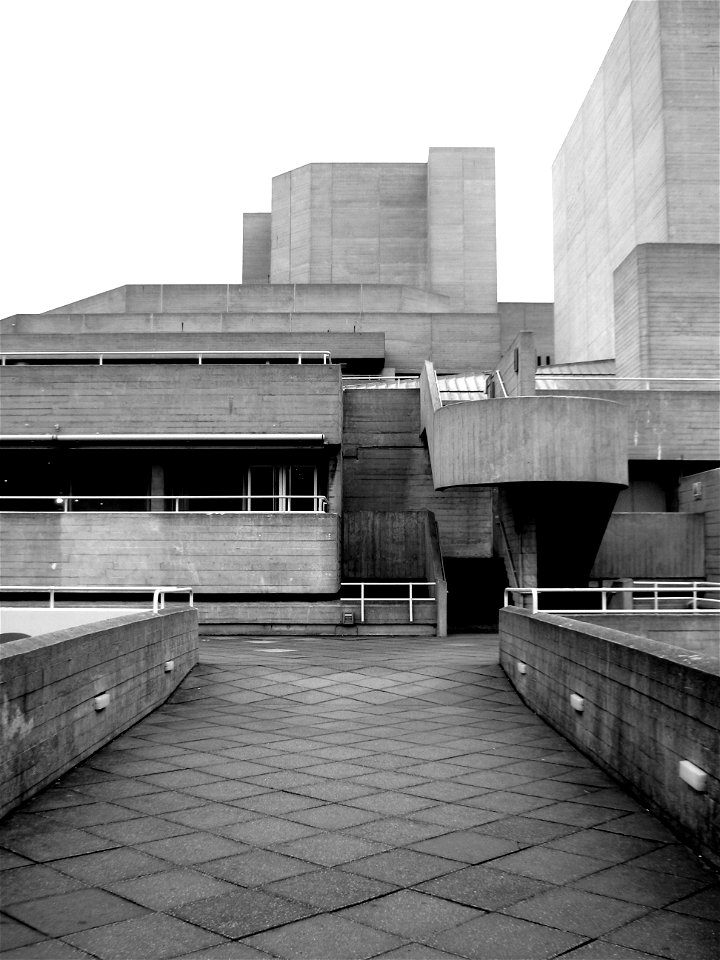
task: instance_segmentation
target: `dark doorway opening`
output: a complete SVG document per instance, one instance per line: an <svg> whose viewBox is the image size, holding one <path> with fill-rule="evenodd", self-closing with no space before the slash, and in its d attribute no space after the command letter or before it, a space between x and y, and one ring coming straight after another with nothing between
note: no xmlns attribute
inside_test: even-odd
<svg viewBox="0 0 720 960"><path fill-rule="evenodd" d="M503 604L503 591L508 586L508 582L503 561L499 558L443 558L448 588L448 631L453 632L496 632L498 627L498 613Z"/></svg>

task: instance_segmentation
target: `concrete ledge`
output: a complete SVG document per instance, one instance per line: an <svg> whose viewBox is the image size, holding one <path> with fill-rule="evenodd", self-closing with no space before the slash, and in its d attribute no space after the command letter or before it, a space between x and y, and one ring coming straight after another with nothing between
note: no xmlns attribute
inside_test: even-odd
<svg viewBox="0 0 720 960"><path fill-rule="evenodd" d="M197 612L190 608L175 612L135 614L6 643L0 647L1 686L0 751L3 761L0 785L0 816L5 814L138 721L163 702L198 661Z"/></svg>
<svg viewBox="0 0 720 960"><path fill-rule="evenodd" d="M600 614L584 614L571 619L607 627L682 649L686 653L699 654L713 662L716 671L720 665L720 611L704 610L700 614L688 613L674 614L659 612L623 612Z"/></svg>
<svg viewBox="0 0 720 960"><path fill-rule="evenodd" d="M500 663L512 683L528 705L602 767L626 785L680 834L684 840L718 867L720 858L720 675L711 660L670 645L598 625L583 623L560 616L506 608L500 612ZM680 778L680 763L686 761L705 772L705 790L699 792Z"/></svg>

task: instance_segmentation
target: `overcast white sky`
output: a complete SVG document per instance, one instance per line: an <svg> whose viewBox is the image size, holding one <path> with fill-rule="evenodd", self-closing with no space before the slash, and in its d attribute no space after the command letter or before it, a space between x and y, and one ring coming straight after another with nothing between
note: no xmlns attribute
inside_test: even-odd
<svg viewBox="0 0 720 960"><path fill-rule="evenodd" d="M496 150L499 299L527 301L553 299L551 164L629 4L626 0L306 0L4 0L0 5L0 39L2 205L0 315L40 312L124 283L240 283L243 212L270 210L271 176L312 161L426 161L428 146L494 146Z"/></svg>

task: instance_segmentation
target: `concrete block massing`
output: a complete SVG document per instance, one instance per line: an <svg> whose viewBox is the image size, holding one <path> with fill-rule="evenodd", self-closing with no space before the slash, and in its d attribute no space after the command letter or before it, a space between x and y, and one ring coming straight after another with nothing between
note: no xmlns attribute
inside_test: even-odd
<svg viewBox="0 0 720 960"><path fill-rule="evenodd" d="M494 150L490 148L431 148L427 167L428 253L428 281L432 289L451 297L452 309L457 311L495 313L497 309L495 186Z"/></svg>
<svg viewBox="0 0 720 960"><path fill-rule="evenodd" d="M718 339L718 317L720 313L720 247L716 244L644 244L635 248L614 272L615 305L615 335L617 359L616 372L619 377L717 377L720 373L720 343Z"/></svg>
<svg viewBox="0 0 720 960"><path fill-rule="evenodd" d="M664 0L632 3L555 161L553 172L555 251L555 363L602 359L615 356L612 273L636 245L644 243L716 243L718 234L718 92L716 76L719 5L714 2Z"/></svg>
<svg viewBox="0 0 720 960"><path fill-rule="evenodd" d="M427 286L426 266L427 220L427 165L414 163L400 164L351 163L321 164L313 163L273 178L271 257L271 283L349 283L404 284L423 288Z"/></svg>
<svg viewBox="0 0 720 960"><path fill-rule="evenodd" d="M243 251L242 284L270 283L271 268L270 264L271 256L271 213L244 213L243 218Z"/></svg>

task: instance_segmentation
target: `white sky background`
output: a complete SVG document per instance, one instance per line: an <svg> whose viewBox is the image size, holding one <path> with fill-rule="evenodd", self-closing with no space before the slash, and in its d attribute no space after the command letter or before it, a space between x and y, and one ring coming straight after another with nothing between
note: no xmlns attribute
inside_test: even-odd
<svg viewBox="0 0 720 960"><path fill-rule="evenodd" d="M495 146L496 154L499 300L548 301L553 299L551 165L628 6L628 0L360 0L90 0L4 0L0 5L1 248L0 315L40 312L125 283L240 283L243 212L270 210L272 176L309 162L426 162L429 146Z"/></svg>

